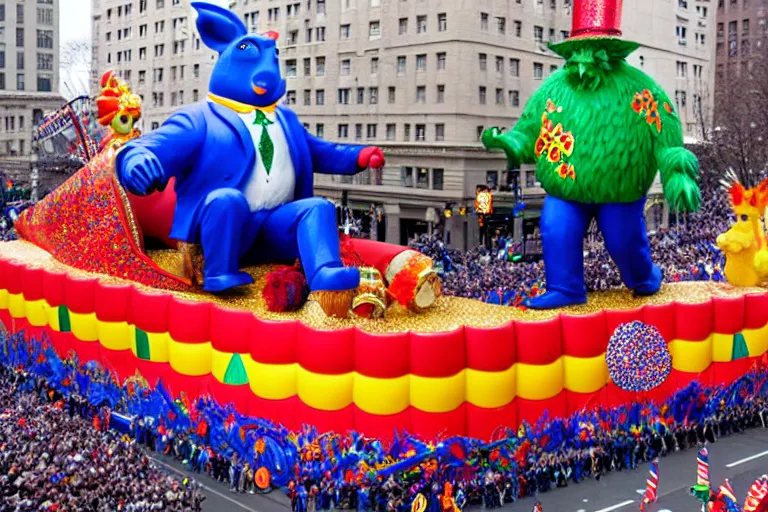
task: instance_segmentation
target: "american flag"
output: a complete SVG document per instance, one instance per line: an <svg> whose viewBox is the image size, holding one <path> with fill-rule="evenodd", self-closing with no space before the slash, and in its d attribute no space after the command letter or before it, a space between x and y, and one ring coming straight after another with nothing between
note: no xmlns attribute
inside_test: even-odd
<svg viewBox="0 0 768 512"><path fill-rule="evenodd" d="M702 447L699 451L697 457L697 485L703 485L709 487L710 485L709 474L708 455L708 451L706 447Z"/></svg>
<svg viewBox="0 0 768 512"><path fill-rule="evenodd" d="M749 489L744 505L744 512L756 512L764 510L768 507L768 476L764 476L756 480Z"/></svg>
<svg viewBox="0 0 768 512"><path fill-rule="evenodd" d="M646 491L640 505L640 512L644 511L647 504L657 501L657 491L659 478L658 467L658 458L652 461L649 471L649 475L647 481Z"/></svg>

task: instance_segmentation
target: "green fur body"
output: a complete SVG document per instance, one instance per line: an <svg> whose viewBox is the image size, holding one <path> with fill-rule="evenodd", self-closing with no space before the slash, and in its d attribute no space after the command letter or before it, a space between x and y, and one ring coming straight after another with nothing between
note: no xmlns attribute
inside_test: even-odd
<svg viewBox="0 0 768 512"><path fill-rule="evenodd" d="M622 61L611 64L614 68L602 77L600 86L594 90L573 88L564 69L548 78L527 103L523 115L513 130L526 137L521 158L524 163L537 163L536 177L547 193L563 199L586 203L632 202L646 195L660 166L657 157L658 149L682 146L683 140L680 122L676 114L665 111L664 103L672 105L660 86L651 78L640 70ZM571 132L574 138L573 155L563 159L575 167L575 179L563 178L557 173L558 164L549 162L544 153L538 160L535 156L535 143L542 125L542 115L546 112L548 100L563 110L547 114L555 125L561 123L565 132ZM631 107L635 94L650 90L658 104L658 112L662 119L661 134Z"/></svg>

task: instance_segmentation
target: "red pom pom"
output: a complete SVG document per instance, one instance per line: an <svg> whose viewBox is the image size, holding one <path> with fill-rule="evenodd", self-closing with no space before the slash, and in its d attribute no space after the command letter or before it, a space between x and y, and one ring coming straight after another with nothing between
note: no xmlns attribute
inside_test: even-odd
<svg viewBox="0 0 768 512"><path fill-rule="evenodd" d="M268 310L274 312L289 312L296 311L304 305L308 295L308 287L305 276L300 272L296 266L282 266L269 273L266 277L266 283L263 289L262 294L266 302Z"/></svg>

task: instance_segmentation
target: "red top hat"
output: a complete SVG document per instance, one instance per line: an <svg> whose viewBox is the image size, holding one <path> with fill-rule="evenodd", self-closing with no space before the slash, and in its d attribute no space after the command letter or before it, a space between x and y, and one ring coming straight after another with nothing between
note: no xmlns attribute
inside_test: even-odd
<svg viewBox="0 0 768 512"><path fill-rule="evenodd" d="M549 44L549 48L566 59L575 51L586 46L598 44L612 55L622 59L640 46L636 43L620 39L621 33L622 0L574 0L572 30L569 38L561 43Z"/></svg>

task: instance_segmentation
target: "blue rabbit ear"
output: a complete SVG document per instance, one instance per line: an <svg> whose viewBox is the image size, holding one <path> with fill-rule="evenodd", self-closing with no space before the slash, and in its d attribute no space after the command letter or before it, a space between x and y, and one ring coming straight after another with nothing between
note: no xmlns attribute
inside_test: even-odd
<svg viewBox="0 0 768 512"><path fill-rule="evenodd" d="M191 6L197 10L198 14L196 25L201 38L206 46L220 53L224 51L230 43L247 34L247 30L244 24L234 12L216 5L205 2L192 2Z"/></svg>

